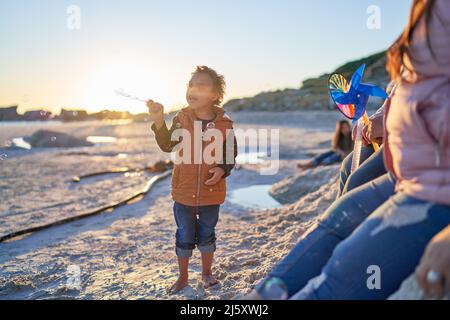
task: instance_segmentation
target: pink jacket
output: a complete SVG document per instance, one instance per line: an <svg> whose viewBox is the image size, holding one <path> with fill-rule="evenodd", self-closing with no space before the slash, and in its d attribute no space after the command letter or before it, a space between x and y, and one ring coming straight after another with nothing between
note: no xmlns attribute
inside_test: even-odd
<svg viewBox="0 0 450 320"><path fill-rule="evenodd" d="M398 180L396 190L420 199L441 204L450 205L450 0L436 0L428 32L435 59L427 46L425 18L420 21L413 34L411 44L411 60L405 58L405 63L413 72L405 72L386 110L385 162L388 170L394 173Z"/></svg>

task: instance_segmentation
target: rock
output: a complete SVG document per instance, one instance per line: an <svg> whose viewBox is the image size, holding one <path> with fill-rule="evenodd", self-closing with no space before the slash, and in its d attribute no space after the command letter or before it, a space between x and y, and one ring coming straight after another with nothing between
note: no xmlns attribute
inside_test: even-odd
<svg viewBox="0 0 450 320"><path fill-rule="evenodd" d="M304 171L294 176L288 177L273 185L269 191L270 195L282 204L290 204L295 202L307 194L318 190L323 184L336 183L340 166L341 165L333 165L331 166L323 166Z"/></svg>
<svg viewBox="0 0 450 320"><path fill-rule="evenodd" d="M89 142L85 139L81 139L67 134L59 132L47 130L39 130L28 137L24 137L24 140L29 143L33 147L76 147L93 146L93 144Z"/></svg>
<svg viewBox="0 0 450 320"><path fill-rule="evenodd" d="M17 112L17 110L18 106L13 106L9 107L6 107L0 108L0 121L16 121L20 120L20 116Z"/></svg>
<svg viewBox="0 0 450 320"><path fill-rule="evenodd" d="M422 292L418 285L418 284L413 274L404 281L401 286L399 290L388 298L390 300L418 300L422 299Z"/></svg>
<svg viewBox="0 0 450 320"><path fill-rule="evenodd" d="M422 291L419 286L417 282L414 274L413 274L407 278L402 284L398 291L391 295L388 299L389 300L421 300L423 299L422 295L423 295ZM443 298L443 300L450 300L450 293Z"/></svg>
<svg viewBox="0 0 450 320"><path fill-rule="evenodd" d="M62 109L59 116L57 118L62 120L66 122L69 121L80 121L87 120L88 116L87 112L84 110L68 110Z"/></svg>
<svg viewBox="0 0 450 320"><path fill-rule="evenodd" d="M44 110L32 110L34 111L29 111L25 112L22 118L23 120L28 121L41 121L48 120L50 119L52 115L51 112Z"/></svg>

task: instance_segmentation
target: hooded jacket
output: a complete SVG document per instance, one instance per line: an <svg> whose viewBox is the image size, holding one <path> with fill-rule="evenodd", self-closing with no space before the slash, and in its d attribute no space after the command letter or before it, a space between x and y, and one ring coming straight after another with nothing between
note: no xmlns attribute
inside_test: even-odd
<svg viewBox="0 0 450 320"><path fill-rule="evenodd" d="M405 56L404 63L409 71L405 71L399 84L386 109L385 162L387 169L395 174L397 178L396 191L405 193L416 198L440 204L450 205L450 0L436 0L429 27L427 28L424 17L419 21L412 35L410 50L410 58ZM431 52L427 44L427 33L434 52Z"/></svg>

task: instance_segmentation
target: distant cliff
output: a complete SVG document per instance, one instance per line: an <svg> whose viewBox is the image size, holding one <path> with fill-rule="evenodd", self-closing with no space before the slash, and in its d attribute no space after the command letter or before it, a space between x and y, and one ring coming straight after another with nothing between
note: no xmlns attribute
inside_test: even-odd
<svg viewBox="0 0 450 320"><path fill-rule="evenodd" d="M389 77L385 68L386 62L386 52L383 51L361 59L349 62L341 66L331 73L324 74L318 77L305 80L299 89L287 89L268 92L263 92L253 97L238 99L233 99L224 104L224 108L229 111L277 111L300 110L322 110L335 108L329 100L327 85L329 77L332 73L342 73L345 77L349 78L358 67L364 63L366 64L366 70L364 78L364 82L368 82L379 85L385 89L389 81Z"/></svg>

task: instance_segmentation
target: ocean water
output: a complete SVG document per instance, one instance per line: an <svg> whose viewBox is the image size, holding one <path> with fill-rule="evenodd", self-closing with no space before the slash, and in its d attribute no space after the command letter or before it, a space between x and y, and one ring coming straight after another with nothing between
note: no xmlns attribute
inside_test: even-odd
<svg viewBox="0 0 450 320"><path fill-rule="evenodd" d="M59 125L63 124L63 122L59 120L50 120L48 121L0 121L0 128L13 127L20 127L39 126L46 125L50 126L55 125Z"/></svg>
<svg viewBox="0 0 450 320"><path fill-rule="evenodd" d="M245 207L250 208L269 209L281 207L282 205L271 196L270 197L269 191L272 185L254 185L247 187L241 188L231 191L229 197L229 201L235 204Z"/></svg>

